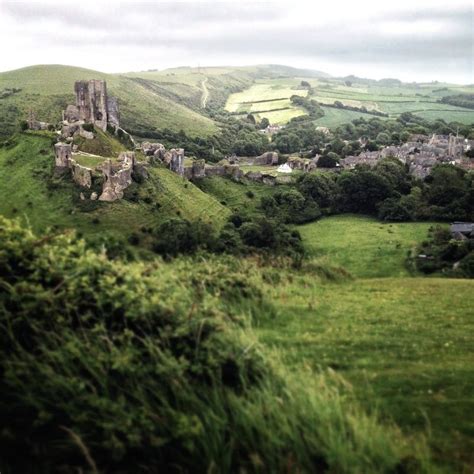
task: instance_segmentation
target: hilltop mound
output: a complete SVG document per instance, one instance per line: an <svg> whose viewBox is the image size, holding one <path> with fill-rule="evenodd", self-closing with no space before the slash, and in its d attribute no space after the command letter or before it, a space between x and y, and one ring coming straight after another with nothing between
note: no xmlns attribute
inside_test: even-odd
<svg viewBox="0 0 474 474"><path fill-rule="evenodd" d="M133 233L139 233L143 227L153 227L168 218L177 215L190 220L202 219L219 226L230 212L214 198L204 193L191 183L164 167L150 167L150 177L145 183L132 185L128 188L124 199L113 203L84 200L80 198L82 188L76 186L68 176L58 176L54 174L53 135L46 132L29 132L14 136L0 151L0 187L4 195L9 197L0 201L0 214L10 217L17 216L30 223L34 229L41 230L48 227L75 228L87 236L105 234L126 238ZM108 144L112 143L114 139L108 136ZM117 142L114 146L120 146Z"/></svg>

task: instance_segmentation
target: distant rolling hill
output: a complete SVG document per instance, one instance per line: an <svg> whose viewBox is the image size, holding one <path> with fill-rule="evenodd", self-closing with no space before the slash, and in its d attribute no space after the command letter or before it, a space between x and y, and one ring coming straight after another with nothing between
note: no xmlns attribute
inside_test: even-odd
<svg viewBox="0 0 474 474"><path fill-rule="evenodd" d="M119 97L123 127L137 133L168 129L174 132L182 130L191 137L204 137L217 133L219 128L215 113L225 107L229 112L243 116L250 112L258 119L265 117L272 123L285 124L293 117L306 114L304 109L291 103L290 98L293 94L305 95L308 91L300 87L301 80L309 82L315 91L311 98L323 104L324 116L315 124L332 128L360 117L369 119L374 116L371 111L381 112L394 119L404 112L410 112L430 120L442 119L469 124L474 122L474 111L439 101L445 96L474 93L474 87L435 83L424 84L404 83L393 79L378 81L348 76L344 78L334 78L321 71L295 68L281 65L263 65L236 67L185 67L118 74L109 74L71 66L53 65L39 65L0 73L0 137L10 135L18 129L18 122L26 117L29 109L35 111L39 120L55 122L66 105L74 101L73 86L75 80L95 78L106 80L110 94ZM333 108L336 101L347 108ZM13 88L22 90L11 93Z"/></svg>
<svg viewBox="0 0 474 474"><path fill-rule="evenodd" d="M110 94L119 98L123 127L132 131L169 129L175 131L183 130L191 136L207 136L218 131L218 126L210 117L209 111L224 106L229 95L247 88L257 79L273 79L304 74L314 77L328 77L324 72L302 70L278 65L266 65L242 67L174 68L160 71L133 72L122 74L108 74L97 71L70 66L58 65L36 65L12 71L0 73L0 136L7 136L14 132L20 120L25 119L30 108L35 112L39 120L54 122L60 118L60 114L67 104L74 101L73 87L75 80L96 78L106 80ZM21 90L10 95L1 93L13 88Z"/></svg>
<svg viewBox="0 0 474 474"><path fill-rule="evenodd" d="M193 136L213 134L218 128L211 119L179 102L175 98L132 78L121 75L112 75L77 67L56 65L42 65L29 67L12 71L0 73L0 92L8 88L16 88L22 90L0 100L0 135L8 135L13 132L19 120L26 118L29 109L34 110L39 120L57 122L66 104L74 102L73 85L76 80L93 78L106 80L110 94L119 98L123 128L136 129L168 128L178 131L182 129L187 133Z"/></svg>
<svg viewBox="0 0 474 474"><path fill-rule="evenodd" d="M257 77L250 87L229 96L225 107L231 113L243 117L251 112L258 121L265 117L272 123L282 125L294 118L308 113L304 108L293 103L290 98L294 95L307 96L321 105L325 115L315 121L315 125L333 128L359 118L369 119L376 116L395 119L405 112L409 112L428 120L442 119L448 122L458 122L464 124L474 124L474 110L451 103L448 97L470 97L474 92L474 87L450 84L430 83L403 83L395 79L371 80L350 76L343 78L333 78L301 75L296 74L276 77ZM301 81L305 81L311 85L311 91L301 85Z"/></svg>

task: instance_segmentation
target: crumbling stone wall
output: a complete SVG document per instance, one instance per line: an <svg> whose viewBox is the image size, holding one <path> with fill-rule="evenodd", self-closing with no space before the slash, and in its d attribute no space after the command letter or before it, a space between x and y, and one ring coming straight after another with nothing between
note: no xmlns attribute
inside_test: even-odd
<svg viewBox="0 0 474 474"><path fill-rule="evenodd" d="M30 110L28 115L27 124L29 129L32 130L46 130L49 128L50 124L46 122L38 121L35 114L32 110Z"/></svg>
<svg viewBox="0 0 474 474"><path fill-rule="evenodd" d="M107 96L107 106L108 122L112 125L119 127L120 123L120 115L118 102L117 98L109 96Z"/></svg>
<svg viewBox="0 0 474 474"><path fill-rule="evenodd" d="M104 201L114 201L122 198L124 194L123 192L132 182L132 175L135 162L135 154L132 152L123 152L119 157L119 161L121 161L121 166L115 170L110 159L106 161L102 168L104 179L102 194L99 196L99 200Z"/></svg>
<svg viewBox="0 0 474 474"><path fill-rule="evenodd" d="M72 172L72 177L74 182L80 186L88 188L91 188L92 184L92 169L83 166L77 163L74 159L70 159L70 165Z"/></svg>
<svg viewBox="0 0 474 474"><path fill-rule="evenodd" d="M184 175L184 149L171 149L170 151L171 155L171 159L169 164L170 168L170 170L182 176Z"/></svg>

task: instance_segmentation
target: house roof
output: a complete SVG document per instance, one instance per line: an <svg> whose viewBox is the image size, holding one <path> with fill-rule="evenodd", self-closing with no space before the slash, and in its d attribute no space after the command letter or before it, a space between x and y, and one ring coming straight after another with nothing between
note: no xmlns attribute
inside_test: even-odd
<svg viewBox="0 0 474 474"><path fill-rule="evenodd" d="M474 223L462 222L455 222L451 225L450 229L452 233L465 233L469 234L474 231Z"/></svg>

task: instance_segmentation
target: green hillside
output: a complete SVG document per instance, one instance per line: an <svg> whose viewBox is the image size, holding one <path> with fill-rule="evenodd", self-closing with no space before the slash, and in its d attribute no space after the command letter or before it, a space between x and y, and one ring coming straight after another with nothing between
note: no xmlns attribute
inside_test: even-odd
<svg viewBox="0 0 474 474"><path fill-rule="evenodd" d="M68 176L62 177L54 177L54 160L51 137L45 134L26 133L16 135L7 146L0 148L0 186L3 198L0 202L0 214L10 217L18 217L27 222L36 230L42 230L48 227L75 228L86 235L104 234L127 237L132 233L139 233L142 227L153 227L167 218L178 215L189 220L203 219L219 226L225 219L229 212L218 200L200 190L195 186L167 169L160 167L151 168L151 177L141 185L133 184L127 189L123 200L111 203L92 201L81 201L79 196L82 189L75 185Z"/></svg>
<svg viewBox="0 0 474 474"><path fill-rule="evenodd" d="M106 80L109 93L119 98L122 124L124 128L133 130L142 129L161 129L168 128L176 131L183 130L192 136L207 135L215 132L217 128L214 122L171 97L130 78L123 76L106 74L96 71L69 66L55 65L41 65L0 73L0 91L10 88L16 88L22 90L0 100L0 134L5 136L13 132L18 121L26 118L28 111L32 109L40 121L58 122L66 105L74 102L73 86L76 80L97 78Z"/></svg>

